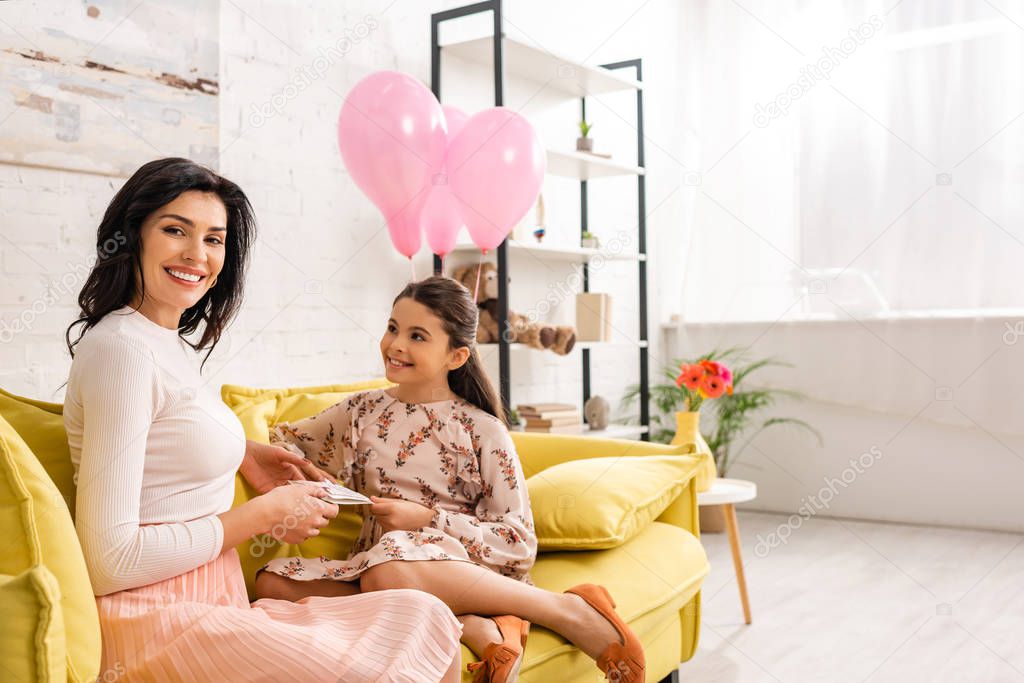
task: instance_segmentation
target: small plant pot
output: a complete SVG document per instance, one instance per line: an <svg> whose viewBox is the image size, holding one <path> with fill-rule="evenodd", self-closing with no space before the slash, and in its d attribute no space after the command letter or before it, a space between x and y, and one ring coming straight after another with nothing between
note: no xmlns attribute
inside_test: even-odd
<svg viewBox="0 0 1024 683"><path fill-rule="evenodd" d="M599 240L595 237L588 238L581 238L581 247L595 249L599 248Z"/></svg>
<svg viewBox="0 0 1024 683"><path fill-rule="evenodd" d="M588 137L582 137L578 138L577 137L576 146L577 151L589 152L593 152L593 140Z"/></svg>
<svg viewBox="0 0 1024 683"><path fill-rule="evenodd" d="M701 533L722 533L725 529L725 514L723 505L705 505L699 507L699 513L700 529Z"/></svg>

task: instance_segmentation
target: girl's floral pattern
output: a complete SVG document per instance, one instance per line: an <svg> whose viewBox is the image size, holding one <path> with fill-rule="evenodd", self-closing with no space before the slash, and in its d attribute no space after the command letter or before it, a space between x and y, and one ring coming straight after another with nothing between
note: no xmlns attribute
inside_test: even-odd
<svg viewBox="0 0 1024 683"><path fill-rule="evenodd" d="M394 415L390 408L387 409L381 414L376 423L377 429L377 437L382 441L387 441L388 431L392 424Z"/></svg>
<svg viewBox="0 0 1024 683"><path fill-rule="evenodd" d="M289 577L294 576L302 572L302 558L288 558L281 569L278 573Z"/></svg>
<svg viewBox="0 0 1024 683"><path fill-rule="evenodd" d="M500 449L495 451L498 459L501 472L504 480L510 489L515 489L518 484L516 463L511 454L505 450Z"/></svg>
<svg viewBox="0 0 1024 683"><path fill-rule="evenodd" d="M406 440L401 442L395 458L395 463L396 467L400 467L404 465L412 455L414 450L429 439L431 435L431 426L423 426L416 431L409 434Z"/></svg>
<svg viewBox="0 0 1024 683"><path fill-rule="evenodd" d="M368 568L390 560L451 560L471 562L530 584L529 571L536 557L537 543L524 476L508 432L499 420L461 399L423 404L405 404L381 389L357 393L317 415L294 423L281 423L271 429L271 442L299 453L349 487L369 496L401 498L438 510L437 527L385 532L365 506L362 530L347 559L311 558L282 558L271 561L264 569L298 580L327 579L353 581Z"/></svg>

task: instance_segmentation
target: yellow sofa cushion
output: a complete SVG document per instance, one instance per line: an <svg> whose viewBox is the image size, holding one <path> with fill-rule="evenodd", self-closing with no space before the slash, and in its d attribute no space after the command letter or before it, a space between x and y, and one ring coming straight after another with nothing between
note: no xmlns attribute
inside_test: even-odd
<svg viewBox="0 0 1024 683"><path fill-rule="evenodd" d="M561 592L577 584L586 582L604 585L617 603L617 611L630 625L644 643L648 671L670 671L679 665L683 618L695 624L699 619L699 602L694 599L709 568L706 555L699 541L690 533L673 525L654 522L619 547L605 550L540 553L530 575L538 587L555 592ZM598 680L600 675L592 660L560 636L538 625L532 625L519 679L524 683ZM477 660L464 645L463 650L463 681L469 683L471 676L465 673L465 663ZM685 607L693 613L680 614Z"/></svg>
<svg viewBox="0 0 1024 683"><path fill-rule="evenodd" d="M222 400L238 415L247 438L262 443L269 443L269 429L274 424L302 419L316 414L356 392L392 386L387 380L381 379L349 384L341 384L285 389L263 389L226 385L221 390ZM294 556L313 557L324 555L330 557L345 557L358 536L362 521L360 515L350 507L343 507L339 515L316 536L300 544L281 544L268 535L247 540L238 549L250 597L254 595L254 574L271 559ZM256 493L239 473L236 477L234 506L240 505L254 497Z"/></svg>
<svg viewBox="0 0 1024 683"><path fill-rule="evenodd" d="M5 680L51 683L63 683L67 680L65 632L61 608L61 592L56 577L42 565L36 565L15 576L0 575L0 600L4 613L4 628L0 630L0 660Z"/></svg>
<svg viewBox="0 0 1024 683"><path fill-rule="evenodd" d="M578 550L612 548L623 544L649 525L672 503L689 484L702 465L702 459L688 456L681 450L678 454L629 457L616 456L576 460L558 464L530 477L527 481L540 550Z"/></svg>
<svg viewBox="0 0 1024 683"><path fill-rule="evenodd" d="M328 407L354 393L373 389L391 387L392 383L382 377L355 383L286 388L259 388L224 384L221 389L222 400L236 412L247 404L258 403L271 399L277 400L277 409L282 413L292 413L304 417L317 413L319 406ZM275 415L273 424L288 419Z"/></svg>
<svg viewBox="0 0 1024 683"><path fill-rule="evenodd" d="M60 605L66 627L75 636L67 644L67 679L74 681L94 681L99 672L101 649L98 616L85 562L65 499L21 436L4 417L0 416L0 537L4 545L0 557L0 574L15 576L37 565L44 565L56 578L60 586ZM22 428L27 437L38 443L42 440L39 434L56 428L61 422L61 416L40 409L35 425Z"/></svg>

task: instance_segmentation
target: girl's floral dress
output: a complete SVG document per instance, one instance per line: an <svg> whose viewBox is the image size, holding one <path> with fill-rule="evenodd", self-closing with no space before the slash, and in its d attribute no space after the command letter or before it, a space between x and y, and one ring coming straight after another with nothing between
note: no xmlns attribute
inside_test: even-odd
<svg viewBox="0 0 1024 683"><path fill-rule="evenodd" d="M530 584L529 571L536 558L537 544L524 474L507 430L499 419L460 399L414 404L404 403L382 389L358 393L308 419L273 426L270 443L298 452L346 486L368 496L399 498L416 502L436 511L430 525L416 530L384 532L366 506L360 534L347 559L286 557L270 561L264 569L297 580L335 579L352 582L367 568L393 560L450 560L471 562Z"/></svg>

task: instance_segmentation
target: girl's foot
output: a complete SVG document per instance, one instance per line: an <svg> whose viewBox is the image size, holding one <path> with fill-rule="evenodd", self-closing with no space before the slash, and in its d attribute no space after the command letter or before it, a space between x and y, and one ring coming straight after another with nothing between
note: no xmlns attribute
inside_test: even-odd
<svg viewBox="0 0 1024 683"><path fill-rule="evenodd" d="M473 615L463 615L458 618L464 624L463 640L481 661L469 664L468 670L475 673L473 683L513 683L518 680L518 674L522 661L530 623L512 615L497 616L490 618Z"/></svg>
<svg viewBox="0 0 1024 683"><path fill-rule="evenodd" d="M595 660L608 679L625 683L642 682L645 677L645 659L641 643L633 631L615 612L615 604L605 587L592 584L582 584L566 590L565 595L579 615L576 629L572 632L576 637L570 638L574 644Z"/></svg>
<svg viewBox="0 0 1024 683"><path fill-rule="evenodd" d="M490 643L503 641L501 635L495 622L491 618L472 614L458 616L457 619L463 624L462 640L477 657L478 659L482 659L484 651Z"/></svg>

